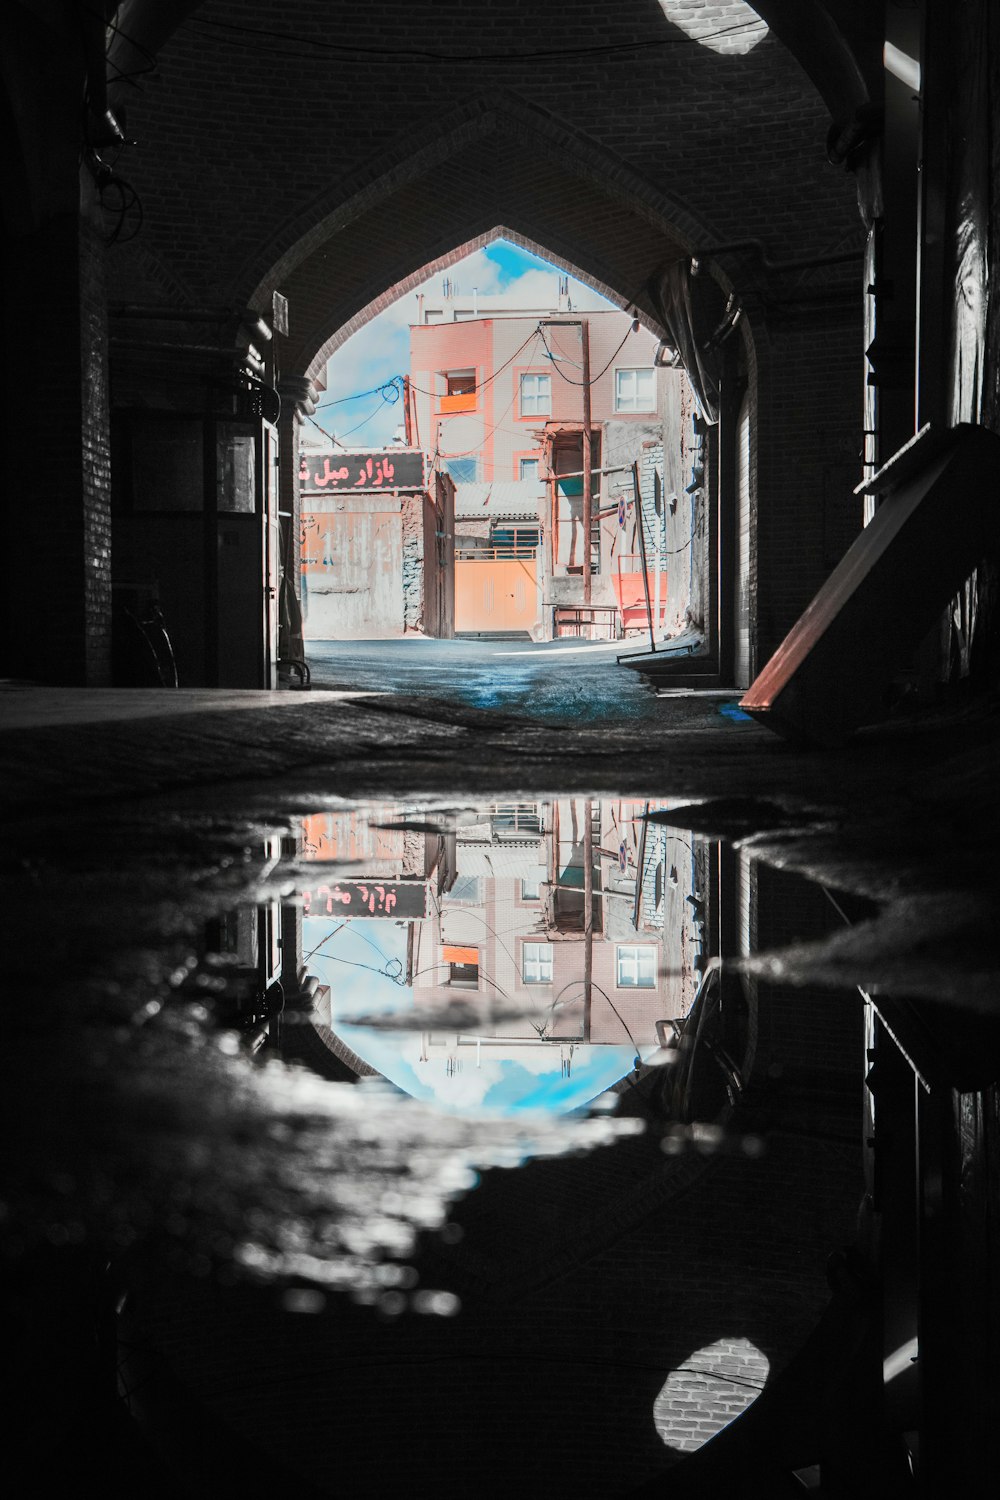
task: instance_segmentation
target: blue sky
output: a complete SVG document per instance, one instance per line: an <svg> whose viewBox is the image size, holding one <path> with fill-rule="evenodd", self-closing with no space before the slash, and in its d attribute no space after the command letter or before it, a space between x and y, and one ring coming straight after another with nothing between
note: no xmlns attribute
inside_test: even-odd
<svg viewBox="0 0 1000 1500"><path fill-rule="evenodd" d="M330 989L335 1028L348 1045L387 1078L415 1098L438 1104L450 1112L481 1115L519 1115L537 1111L564 1113L581 1106L608 1089L631 1069L634 1053L632 1046L580 1045L574 1049L569 1079L562 1077L560 1046L530 1047L517 1059L496 1057L492 1048L485 1048L478 1067L474 1047L462 1048L462 1068L455 1076L447 1077L442 1048L427 1062L420 1062L420 1033L396 1032L338 1024L336 1017L410 1011L413 993L380 971L398 972L405 963L407 940L406 925L384 920L353 920L342 924L333 917L306 917L303 928L305 967Z"/></svg>
<svg viewBox="0 0 1000 1500"><path fill-rule="evenodd" d="M327 363L327 388L321 395L315 421L341 443L360 448L377 447L390 443L402 419L402 408L390 391L383 397L377 388L409 370L409 325L416 315L418 293L426 289L438 289L445 275L466 294L476 288L482 296L508 292L517 301L549 301L556 306L559 270L548 261L505 240L497 240L465 257L445 272L439 272L369 322L342 345ZM570 277L570 294L575 307L592 310L612 305L582 282ZM323 446L323 438L315 426L307 425L304 435L311 446Z"/></svg>

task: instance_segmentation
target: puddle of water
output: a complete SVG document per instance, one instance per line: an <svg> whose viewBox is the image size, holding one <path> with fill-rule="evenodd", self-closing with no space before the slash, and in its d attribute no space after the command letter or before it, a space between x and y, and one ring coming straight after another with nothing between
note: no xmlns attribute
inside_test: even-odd
<svg viewBox="0 0 1000 1500"><path fill-rule="evenodd" d="M165 915L168 870L149 878L147 897L171 937L157 948L136 900L136 950L119 935L112 982L96 985L91 1013L62 1009L65 1025L47 1041L25 1170L42 1184L23 1219L58 1249L96 1237L140 1287L136 1317L196 1389L202 1379L189 1303L165 1289L169 1281L272 1292L281 1314L296 1318L358 1303L393 1324L462 1325L468 1297L479 1320L491 1298L538 1298L549 1281L569 1285L623 1241L638 1265L669 1250L669 1277L656 1273L641 1317L648 1431L678 1454L704 1440L753 1396L823 1305L826 1243L854 1214L861 1156L851 1024L823 1023L822 1102L809 1093L810 1004L795 994L761 1005L762 982L728 962L840 920L823 893L758 871L750 856L671 824L668 803L576 797L474 804L363 805L336 800L258 831L242 857L217 857ZM798 1161L800 1129L820 1164L808 1234L823 1224L824 1251L812 1265L794 1213L760 1212L773 1155L777 1180ZM743 1275L756 1256L789 1282L792 1313L755 1310L761 1294ZM595 1269L594 1295L632 1327L633 1313ZM698 1185L711 1172L722 1183L718 1225ZM512 1314L506 1357L515 1366L528 1325ZM664 1212L676 1193L685 1229L675 1245ZM838 1065L847 1080L831 1114L831 1070ZM703 1317L699 1275L718 1282L707 1303ZM584 1344L566 1294L571 1346ZM697 1403L704 1405L694 1437L687 1425Z"/></svg>

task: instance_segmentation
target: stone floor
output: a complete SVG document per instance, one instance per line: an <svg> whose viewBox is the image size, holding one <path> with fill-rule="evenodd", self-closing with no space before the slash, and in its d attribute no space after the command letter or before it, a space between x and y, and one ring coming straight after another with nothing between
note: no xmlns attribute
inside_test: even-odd
<svg viewBox="0 0 1000 1500"><path fill-rule="evenodd" d="M134 1022L134 993L115 1018L115 955L148 956L150 994L199 908L199 891L243 893L254 873L240 861L254 831L275 818L311 810L318 797L446 801L506 795L628 794L668 803L681 825L749 844L764 861L802 873L869 915L824 941L757 956L760 976L783 984L851 987L933 1001L954 1035L995 1014L1000 961L997 943L1000 703L982 700L869 728L840 750L800 752L738 713L736 698L691 694L660 699L623 668L605 700L600 686L615 670L606 652L592 662L570 654L528 661L521 672L546 674L545 714L532 718L523 710L537 688L525 676L508 678L507 706L482 707L482 670L468 667L468 692L433 668L429 695L379 667L377 652L362 672L317 658L313 692L256 693L82 692L8 683L0 687L0 812L5 848L0 884L15 941L11 971L20 1003L10 1018L3 1088L8 1139L19 1134L18 1178L50 1180L53 1160L74 1153L66 1135L73 1119L94 1118L98 1129L114 1129L114 1101L88 1095L74 1060L79 1026L110 1026L110 1056L119 1028ZM986 1351L1000 1334L992 1244L1000 1219L1000 1184L990 1163L996 1140L996 1089L955 1095L961 1107L964 1151L975 1179L977 1239L972 1256L988 1306ZM211 1113L212 1076L199 1096L184 1082L188 1108ZM143 1109L162 1131L164 1103L151 1095ZM37 1398L51 1387L51 1372L38 1369Z"/></svg>

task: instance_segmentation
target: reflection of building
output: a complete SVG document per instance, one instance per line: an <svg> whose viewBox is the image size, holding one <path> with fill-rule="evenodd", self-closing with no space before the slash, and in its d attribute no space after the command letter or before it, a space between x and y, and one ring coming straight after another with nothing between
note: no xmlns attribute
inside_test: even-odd
<svg viewBox="0 0 1000 1500"><path fill-rule="evenodd" d="M461 298L446 280L442 299L420 298L419 323L411 328L411 376L420 438L456 482L456 631L469 634L530 633L537 639L566 633L616 636L648 625L646 583L653 615L670 628L682 627L691 596L691 557L683 552L695 530L698 501L688 490L691 400L682 371L654 366L655 340L620 310L575 313L564 288L558 311L512 308L505 297Z"/></svg>
<svg viewBox="0 0 1000 1500"><path fill-rule="evenodd" d="M392 919L398 922L422 919L432 908L439 891L448 880L448 842L435 834L402 825L402 810L393 806L382 811L343 809L313 814L302 821L302 859L338 867L323 878L303 884L302 896L305 915Z"/></svg>
<svg viewBox="0 0 1000 1500"><path fill-rule="evenodd" d="M453 634L454 583L453 560L453 483L445 472L426 476L423 454L408 448L349 452L334 449L300 454L302 602L306 638L393 638L414 631L445 638Z"/></svg>
<svg viewBox="0 0 1000 1500"><path fill-rule="evenodd" d="M435 1037L430 1026L425 1046L474 1047L591 1043L646 1048L656 1044L656 1023L684 1015L697 988L699 963L698 901L693 853L687 840L663 828L646 830L643 805L567 799L554 803L494 805L487 818L456 834L456 876L434 915L413 927L411 975L416 1009L433 1013L462 1000L482 1008L483 1026L467 1036Z"/></svg>

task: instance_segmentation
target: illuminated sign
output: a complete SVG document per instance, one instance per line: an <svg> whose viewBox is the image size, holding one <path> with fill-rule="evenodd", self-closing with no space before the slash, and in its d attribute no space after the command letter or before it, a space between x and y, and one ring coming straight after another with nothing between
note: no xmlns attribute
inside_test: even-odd
<svg viewBox="0 0 1000 1500"><path fill-rule="evenodd" d="M391 449L381 453L345 452L338 451L324 454L304 453L300 454L299 483L301 492L342 493L353 491L420 490L424 488L424 456L422 452L406 449Z"/></svg>
<svg viewBox="0 0 1000 1500"><path fill-rule="evenodd" d="M308 916L337 915L342 917L387 918L398 920L423 919L426 915L425 883L416 881L400 882L341 880L332 885L324 883L302 892L304 914Z"/></svg>

